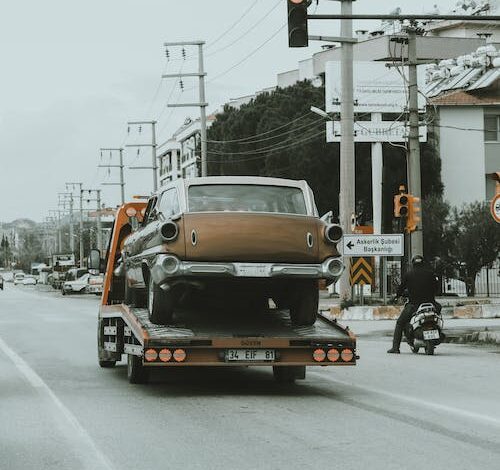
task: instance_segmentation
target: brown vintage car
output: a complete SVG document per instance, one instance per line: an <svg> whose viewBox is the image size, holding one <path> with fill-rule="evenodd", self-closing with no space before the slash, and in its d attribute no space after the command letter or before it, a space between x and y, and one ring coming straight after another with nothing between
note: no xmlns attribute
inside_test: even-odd
<svg viewBox="0 0 500 470"><path fill-rule="evenodd" d="M267 309L271 298L278 308L289 309L292 322L297 325L309 325L314 323L318 306L318 280L325 279L330 283L340 276L344 268L336 246L342 235L342 229L319 218L312 191L305 181L258 177L204 177L170 182L149 199L142 225L126 239L122 252L125 280L126 302L140 304L143 297L153 323L168 324L173 321L174 312L184 304L215 305L222 308L230 305L255 311Z"/></svg>

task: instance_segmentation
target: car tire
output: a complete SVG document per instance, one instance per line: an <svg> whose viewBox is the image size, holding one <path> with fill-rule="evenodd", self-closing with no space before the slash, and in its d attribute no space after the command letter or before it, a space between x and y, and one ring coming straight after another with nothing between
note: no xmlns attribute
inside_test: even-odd
<svg viewBox="0 0 500 470"><path fill-rule="evenodd" d="M149 371L142 363L142 358L128 353L127 360L127 376L129 383L134 384L146 384L149 379Z"/></svg>
<svg viewBox="0 0 500 470"><path fill-rule="evenodd" d="M163 325L171 323L173 318L175 303L175 298L172 290L165 291L158 286L153 280L150 275L148 285L148 291L147 306L149 319L151 323Z"/></svg>
<svg viewBox="0 0 500 470"><path fill-rule="evenodd" d="M305 282L299 286L298 286L292 302L290 306L290 315L292 323L297 326L310 326L314 324L316 320L318 310L319 298L319 292L317 282L313 281L314 282Z"/></svg>

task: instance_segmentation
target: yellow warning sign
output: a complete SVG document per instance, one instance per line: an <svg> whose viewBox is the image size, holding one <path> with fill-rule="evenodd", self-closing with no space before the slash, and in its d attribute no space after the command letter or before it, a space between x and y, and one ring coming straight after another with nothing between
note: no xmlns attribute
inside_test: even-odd
<svg viewBox="0 0 500 470"><path fill-rule="evenodd" d="M361 285L369 285L373 284L373 268L371 263L371 259L361 257L359 258L352 258L350 272L350 280L351 286L358 284Z"/></svg>

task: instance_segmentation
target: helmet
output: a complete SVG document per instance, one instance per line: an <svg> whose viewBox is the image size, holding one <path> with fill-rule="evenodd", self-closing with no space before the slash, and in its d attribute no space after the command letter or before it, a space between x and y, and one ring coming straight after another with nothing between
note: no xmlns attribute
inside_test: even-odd
<svg viewBox="0 0 500 470"><path fill-rule="evenodd" d="M412 265L415 266L419 266L423 265L424 261L424 259L422 255L417 255L412 258Z"/></svg>

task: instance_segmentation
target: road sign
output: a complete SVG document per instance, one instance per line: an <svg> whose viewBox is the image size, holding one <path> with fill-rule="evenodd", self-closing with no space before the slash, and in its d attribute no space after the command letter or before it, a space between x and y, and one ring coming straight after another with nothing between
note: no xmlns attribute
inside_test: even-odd
<svg viewBox="0 0 500 470"><path fill-rule="evenodd" d="M499 193L492 199L491 204L491 213L494 219L497 223L500 223L500 193Z"/></svg>
<svg viewBox="0 0 500 470"><path fill-rule="evenodd" d="M372 274L373 270L370 259L361 257L362 258L353 258L352 263L350 270L350 280L351 286L356 284L363 285L371 285L373 282Z"/></svg>
<svg viewBox="0 0 500 470"><path fill-rule="evenodd" d="M343 237L343 256L393 256L400 257L404 256L404 238L403 234L362 235L356 234L345 234Z"/></svg>

